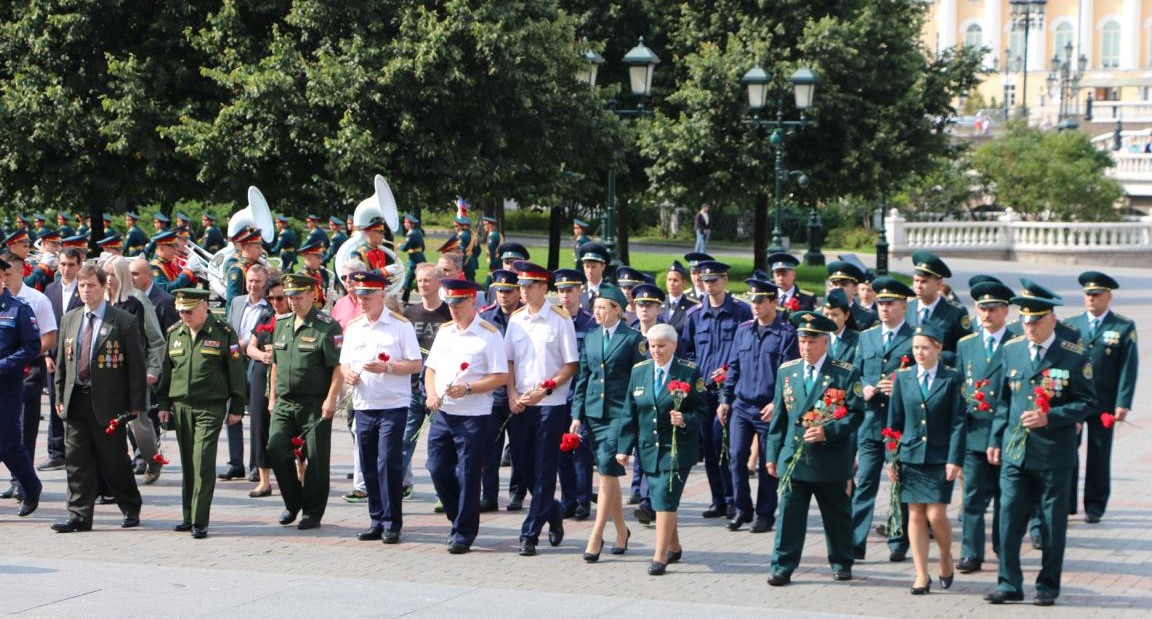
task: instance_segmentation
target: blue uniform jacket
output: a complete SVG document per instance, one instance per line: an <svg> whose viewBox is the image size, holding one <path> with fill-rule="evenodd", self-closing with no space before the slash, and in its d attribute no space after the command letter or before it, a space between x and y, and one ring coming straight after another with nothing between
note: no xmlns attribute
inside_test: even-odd
<svg viewBox="0 0 1152 619"><path fill-rule="evenodd" d="M722 388L721 402L732 404L734 412L747 414L759 420L761 409L773 400L777 372L781 364L798 357L799 353L795 328L778 313L775 319L761 337L758 333L757 321L753 320L742 323L737 330L728 360L728 377Z"/></svg>
<svg viewBox="0 0 1152 619"><path fill-rule="evenodd" d="M715 314L706 301L688 311L680 337L677 355L695 362L701 374L707 380L711 373L728 361L737 330L740 324L753 318L751 308L745 303L736 299L728 292L723 303Z"/></svg>
<svg viewBox="0 0 1152 619"><path fill-rule="evenodd" d="M0 392L10 393L23 385L25 368L38 357L41 342L38 324L30 306L14 296L6 288L0 291L0 379L4 379ZM13 402L5 402L5 406L13 406Z"/></svg>

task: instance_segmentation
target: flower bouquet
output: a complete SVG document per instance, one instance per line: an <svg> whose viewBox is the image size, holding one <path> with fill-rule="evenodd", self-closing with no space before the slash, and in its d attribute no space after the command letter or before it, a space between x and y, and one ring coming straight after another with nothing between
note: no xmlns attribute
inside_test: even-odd
<svg viewBox="0 0 1152 619"><path fill-rule="evenodd" d="M111 419L104 431L108 436L114 434L120 427L126 425L135 416L128 413L121 413L121 414Z"/></svg>
<svg viewBox="0 0 1152 619"><path fill-rule="evenodd" d="M897 474L890 488L888 519L886 529L889 538L903 536L903 523L900 497L902 484ZM891 452L891 465L898 473L899 465L899 459L900 441L902 437L901 431L885 427L881 432L887 451Z"/></svg>
<svg viewBox="0 0 1152 619"><path fill-rule="evenodd" d="M562 453L570 453L576 451L579 447L582 441L581 435L574 433L565 433L561 435L560 449Z"/></svg>
<svg viewBox="0 0 1152 619"><path fill-rule="evenodd" d="M1052 398L1057 397L1062 391L1070 376L1068 371L1052 368L1047 368L1042 373L1041 384L1033 388L1034 402L1034 410L1046 415L1050 411ZM1018 422L1013 428L1004 451L1014 459L1022 456L1026 446L1026 441L1032 429L1024 427L1022 422Z"/></svg>
<svg viewBox="0 0 1152 619"><path fill-rule="evenodd" d="M678 445L678 436L680 432L680 427L672 426L672 436L670 458L673 468L672 473L669 477L669 491L673 490L676 481L683 481L679 473L680 467ZM673 410L679 411L681 406L691 389L691 385L685 381L671 380L666 384L674 404Z"/></svg>
<svg viewBox="0 0 1152 619"><path fill-rule="evenodd" d="M719 459L721 466L726 466L729 452L729 425L726 423L722 425L722 447ZM728 377L728 364L726 363L720 367L720 372L714 375L713 380L714 387L717 391L721 390Z"/></svg>
<svg viewBox="0 0 1152 619"><path fill-rule="evenodd" d="M830 387L826 389L824 394L811 409L802 415L799 424L805 429L823 426L846 417L848 413L845 403L847 394L845 390ZM799 442L788 462L787 466L779 481L779 493L791 489L791 482L794 471L801 459L805 458L806 443L801 436L793 438Z"/></svg>
<svg viewBox="0 0 1152 619"><path fill-rule="evenodd" d="M965 398L970 404L969 412L986 412L991 411L992 407L988 400L987 394L982 390L990 385L988 379L973 380L969 377L968 382L972 393L965 393ZM972 368L969 362L967 375L971 376Z"/></svg>

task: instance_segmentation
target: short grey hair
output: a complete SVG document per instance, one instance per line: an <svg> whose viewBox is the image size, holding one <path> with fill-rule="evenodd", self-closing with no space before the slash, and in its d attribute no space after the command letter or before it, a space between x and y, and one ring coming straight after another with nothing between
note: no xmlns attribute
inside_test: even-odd
<svg viewBox="0 0 1152 619"><path fill-rule="evenodd" d="M649 328L645 336L648 342L661 341L668 342L674 344L678 343L678 335L676 331L672 326L665 323L660 323Z"/></svg>

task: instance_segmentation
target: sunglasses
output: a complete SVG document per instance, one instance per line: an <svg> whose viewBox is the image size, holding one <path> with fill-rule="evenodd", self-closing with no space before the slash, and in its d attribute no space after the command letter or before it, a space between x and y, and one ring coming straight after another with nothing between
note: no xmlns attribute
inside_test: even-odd
<svg viewBox="0 0 1152 619"><path fill-rule="evenodd" d="M266 297L270 301L281 301L286 299L287 297L284 295L270 295Z"/></svg>

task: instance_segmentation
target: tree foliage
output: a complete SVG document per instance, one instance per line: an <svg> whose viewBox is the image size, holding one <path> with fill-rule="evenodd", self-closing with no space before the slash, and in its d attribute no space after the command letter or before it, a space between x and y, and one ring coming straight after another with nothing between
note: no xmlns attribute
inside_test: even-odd
<svg viewBox="0 0 1152 619"><path fill-rule="evenodd" d="M1074 131L1046 132L1015 121L1008 126L1006 134L979 147L973 154L973 167L993 190L999 203L1029 217L1044 217L1049 219L1090 221L1113 220L1117 218L1116 203L1124 193L1118 183L1104 174L1113 164L1111 153L1094 148L1087 135Z"/></svg>

